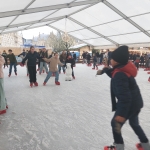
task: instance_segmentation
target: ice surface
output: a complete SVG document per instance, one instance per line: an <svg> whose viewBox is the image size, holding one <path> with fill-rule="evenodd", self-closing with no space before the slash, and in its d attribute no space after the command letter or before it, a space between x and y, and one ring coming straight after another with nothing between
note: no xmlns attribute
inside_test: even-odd
<svg viewBox="0 0 150 150"><path fill-rule="evenodd" d="M8 68L4 69L5 77L5 90L9 108L6 114L0 116L0 150L102 150L104 146L113 143L110 123L113 113L111 112L110 89L110 79L105 75L95 77L95 71L85 65L77 64L75 71L76 80L66 82L64 73L60 75L60 79L61 85L57 87L54 83L54 76L49 81L47 86L43 87L42 84L47 74L37 75L39 87L30 88L29 85L28 78L26 75L26 67L22 68L18 66L18 77L14 76L14 74L9 78L7 77L8 73ZM136 79L139 85L145 102L145 106L140 115L140 122L146 133L150 140L150 137L150 83L147 82L148 76L141 68ZM131 150L136 149L134 145L138 142L138 139L131 129L127 122L123 128L123 135L126 146L126 150Z"/></svg>

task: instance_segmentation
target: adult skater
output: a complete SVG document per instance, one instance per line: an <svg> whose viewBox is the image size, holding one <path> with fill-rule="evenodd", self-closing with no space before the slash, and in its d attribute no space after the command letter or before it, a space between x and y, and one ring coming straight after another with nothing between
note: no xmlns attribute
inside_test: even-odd
<svg viewBox="0 0 150 150"><path fill-rule="evenodd" d="M4 57L3 59L3 55L2 57L0 53L0 115L6 113L6 108L8 108L5 96L4 89L4 80L3 77L4 79L3 69L2 68L5 62Z"/></svg>
<svg viewBox="0 0 150 150"><path fill-rule="evenodd" d="M87 55L87 65L90 66L91 64L91 56L89 52Z"/></svg>
<svg viewBox="0 0 150 150"><path fill-rule="evenodd" d="M142 54L140 58L140 67L144 67L144 61L145 57L144 59L144 54Z"/></svg>
<svg viewBox="0 0 150 150"><path fill-rule="evenodd" d="M83 64L86 63L86 52L83 51L82 57L83 59Z"/></svg>
<svg viewBox="0 0 150 150"><path fill-rule="evenodd" d="M24 58L25 58L25 57L27 54L25 50L23 48L23 52L17 56L20 57L20 56Z"/></svg>
<svg viewBox="0 0 150 150"><path fill-rule="evenodd" d="M67 63L70 63L71 65L72 71L72 75L73 79L75 79L74 72L73 68L75 64L75 62L71 55L69 55L66 60L65 65L65 67Z"/></svg>
<svg viewBox="0 0 150 150"><path fill-rule="evenodd" d="M47 64L45 61L46 60L40 59L40 69L39 74L41 74L43 70L43 66L45 69L46 73L48 73L48 69ZM44 48L43 47L42 54L41 52L40 57L44 58L48 58L48 53L46 49Z"/></svg>
<svg viewBox="0 0 150 150"><path fill-rule="evenodd" d="M139 53L138 55L137 53L136 58L135 62L134 62L137 69L138 71L139 69L140 57Z"/></svg>
<svg viewBox="0 0 150 150"><path fill-rule="evenodd" d="M101 64L100 63L100 55L99 50L98 52L97 50L95 55L97 60L97 65Z"/></svg>
<svg viewBox="0 0 150 150"><path fill-rule="evenodd" d="M97 57L94 53L93 56L93 68L92 69L94 70L96 66L97 71L98 69L97 61Z"/></svg>
<svg viewBox="0 0 150 150"><path fill-rule="evenodd" d="M76 65L77 57L75 52L73 51L72 55L73 54L72 58L73 57L75 63L74 66Z"/></svg>
<svg viewBox="0 0 150 150"><path fill-rule="evenodd" d="M139 124L139 117L138 117L142 107L143 107L143 100L138 86L135 80L135 78L137 74L137 70L135 66L132 62L128 62L129 56L128 46L122 46L118 48L112 53L112 55L111 64L113 68L109 69L110 68L106 67L101 71L100 69L97 73L99 75L103 73L106 73L111 79L111 92L112 104L112 108L115 113L113 118L111 122L112 129L115 145L116 150L124 150L124 143L121 132L121 129L127 120L129 120L130 125L139 139L141 143L137 145L137 147L141 147L140 149L146 150L150 150L150 145L147 137ZM115 101L117 97L118 101Z"/></svg>
<svg viewBox="0 0 150 150"><path fill-rule="evenodd" d="M21 64L19 65L23 66L24 65L26 60L28 60L27 64L29 73L29 77L30 81L29 79L30 85L32 87L34 83L35 86L39 86L38 85L36 77L36 62L38 58L39 60L39 56L37 52L36 52L34 47L32 46L31 45L30 50L26 56L23 60Z"/></svg>
<svg viewBox="0 0 150 150"><path fill-rule="evenodd" d="M8 68L7 56L7 54L5 50L4 50L2 54L2 56L3 56L5 60L4 67L4 69L6 65Z"/></svg>
<svg viewBox="0 0 150 150"><path fill-rule="evenodd" d="M8 57L10 62L9 75L8 75L10 78L12 71L12 66L14 66L14 70L16 77L17 75L17 61L15 55L13 54L11 49L8 50L9 54L7 55L7 59Z"/></svg>
<svg viewBox="0 0 150 150"><path fill-rule="evenodd" d="M65 51L63 51L59 58L60 62L65 65L66 58L66 54ZM63 72L65 75L65 67L62 67L60 64L59 66L59 73L61 73L61 68L63 68Z"/></svg>
<svg viewBox="0 0 150 150"><path fill-rule="evenodd" d="M43 58L44 61L48 63L50 63L49 66L49 71L45 80L44 81L43 85L45 86L48 81L52 75L53 72L55 75L55 83L56 85L60 85L59 78L59 74L57 66L59 65L63 66L65 65L61 63L58 57L58 53L55 53L55 55L49 59L45 58Z"/></svg>

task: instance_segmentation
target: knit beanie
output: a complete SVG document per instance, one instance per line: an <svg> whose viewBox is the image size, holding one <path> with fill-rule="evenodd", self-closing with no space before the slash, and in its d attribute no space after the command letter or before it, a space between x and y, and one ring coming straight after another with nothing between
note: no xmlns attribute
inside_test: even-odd
<svg viewBox="0 0 150 150"><path fill-rule="evenodd" d="M114 51L112 53L111 57L112 59L120 64L127 64L127 63L129 59L129 55L128 46L121 46Z"/></svg>

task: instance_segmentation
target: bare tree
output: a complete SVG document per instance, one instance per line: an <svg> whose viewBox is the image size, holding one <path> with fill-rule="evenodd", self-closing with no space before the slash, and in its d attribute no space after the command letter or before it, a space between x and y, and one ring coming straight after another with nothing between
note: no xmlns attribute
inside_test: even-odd
<svg viewBox="0 0 150 150"><path fill-rule="evenodd" d="M58 31L56 36L52 31L48 39L47 40L48 45L54 49L52 50L59 52L64 50L68 50L69 48L75 44L75 39L74 39L70 36L67 35L66 37L66 34L62 34L59 32Z"/></svg>

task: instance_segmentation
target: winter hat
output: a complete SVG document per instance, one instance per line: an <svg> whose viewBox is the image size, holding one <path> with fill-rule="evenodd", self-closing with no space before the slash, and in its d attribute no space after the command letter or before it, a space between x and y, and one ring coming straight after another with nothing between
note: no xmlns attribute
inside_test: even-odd
<svg viewBox="0 0 150 150"><path fill-rule="evenodd" d="M127 64L127 63L129 59L129 55L128 46L120 46L120 47L116 49L116 50L112 52L111 58L117 62L121 64Z"/></svg>

